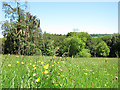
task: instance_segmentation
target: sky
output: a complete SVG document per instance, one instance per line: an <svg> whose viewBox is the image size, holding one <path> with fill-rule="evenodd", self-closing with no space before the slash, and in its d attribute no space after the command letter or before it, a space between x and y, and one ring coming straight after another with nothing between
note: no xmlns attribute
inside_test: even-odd
<svg viewBox="0 0 120 90"><path fill-rule="evenodd" d="M30 11L31 14L37 16L37 18L40 18L41 22L41 28L43 32L46 31L47 33L66 34L69 32L71 32L75 31L76 28L77 30L77 32L87 32L90 34L109 34L118 33L118 2L28 2L28 6L27 11ZM2 12L1 17L0 15L0 20L3 21L5 20L4 16L4 12L1 10ZM0 32L0 37L2 37L1 33L1 29ZM0 2L0 8L2 7L1 4Z"/></svg>

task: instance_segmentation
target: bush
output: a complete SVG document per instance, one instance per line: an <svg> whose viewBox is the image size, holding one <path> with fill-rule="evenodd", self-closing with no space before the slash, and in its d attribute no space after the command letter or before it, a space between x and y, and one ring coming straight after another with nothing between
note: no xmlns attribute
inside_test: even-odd
<svg viewBox="0 0 120 90"><path fill-rule="evenodd" d="M74 56L77 57L91 57L91 54L89 52L91 51L87 49L82 49L82 51L81 51Z"/></svg>

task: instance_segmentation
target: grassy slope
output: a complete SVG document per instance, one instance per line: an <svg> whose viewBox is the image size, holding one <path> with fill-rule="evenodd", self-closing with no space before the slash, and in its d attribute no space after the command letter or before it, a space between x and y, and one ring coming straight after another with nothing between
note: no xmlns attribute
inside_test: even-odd
<svg viewBox="0 0 120 90"><path fill-rule="evenodd" d="M51 87L53 88L57 87L68 88L109 88L117 88L118 86L118 82L117 78L118 74L118 59L116 58L72 58L63 58L55 57L53 58L55 59L51 59L52 57L38 56L18 56L18 57L14 55L3 55L2 58L2 87L5 88L15 88L19 87L23 88L38 87L43 87L47 88ZM49 68L47 69L42 68L47 64L49 64ZM49 73L47 74L41 73L46 70L48 70ZM37 79L40 78L40 82L36 82L36 78ZM36 73L36 76L33 76L33 73ZM42 61L44 61L44 64L41 64ZM25 64L21 64L22 61ZM51 62L50 59L53 60ZM7 66L10 65L11 63L11 66ZM16 62L19 61L19 63ZM36 67L35 71L34 69ZM35 65L35 67L34 66L32 65Z"/></svg>

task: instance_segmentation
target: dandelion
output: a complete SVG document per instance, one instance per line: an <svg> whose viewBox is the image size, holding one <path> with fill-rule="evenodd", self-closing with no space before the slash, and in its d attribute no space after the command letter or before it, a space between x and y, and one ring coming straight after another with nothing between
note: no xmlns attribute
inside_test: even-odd
<svg viewBox="0 0 120 90"><path fill-rule="evenodd" d="M11 64L8 64L9 67L11 67Z"/></svg>
<svg viewBox="0 0 120 90"><path fill-rule="evenodd" d="M51 66L54 67L54 65Z"/></svg>
<svg viewBox="0 0 120 90"><path fill-rule="evenodd" d="M19 61L16 62L19 63Z"/></svg>
<svg viewBox="0 0 120 90"><path fill-rule="evenodd" d="M39 82L41 80L38 78L37 77L36 82Z"/></svg>
<svg viewBox="0 0 120 90"><path fill-rule="evenodd" d="M37 68L35 67L32 69L35 70Z"/></svg>
<svg viewBox="0 0 120 90"><path fill-rule="evenodd" d="M43 68L48 69L49 65L49 64L43 66L45 67Z"/></svg>
<svg viewBox="0 0 120 90"><path fill-rule="evenodd" d="M55 85L58 86L58 84Z"/></svg>
<svg viewBox="0 0 120 90"><path fill-rule="evenodd" d="M42 64L44 64L43 60L41 63Z"/></svg>
<svg viewBox="0 0 120 90"><path fill-rule="evenodd" d="M32 66L35 67L35 65Z"/></svg>
<svg viewBox="0 0 120 90"><path fill-rule="evenodd" d="M48 70L43 71L45 72L41 72L44 74L48 74Z"/></svg>
<svg viewBox="0 0 120 90"><path fill-rule="evenodd" d="M36 73L34 73L33 76L36 76Z"/></svg>
<svg viewBox="0 0 120 90"><path fill-rule="evenodd" d="M60 73L57 74L60 75Z"/></svg>
<svg viewBox="0 0 120 90"><path fill-rule="evenodd" d="M107 86L106 83L105 86Z"/></svg>
<svg viewBox="0 0 120 90"><path fill-rule="evenodd" d="M83 73L86 75L87 75L87 73Z"/></svg>
<svg viewBox="0 0 120 90"><path fill-rule="evenodd" d="M21 64L24 64L22 61Z"/></svg>

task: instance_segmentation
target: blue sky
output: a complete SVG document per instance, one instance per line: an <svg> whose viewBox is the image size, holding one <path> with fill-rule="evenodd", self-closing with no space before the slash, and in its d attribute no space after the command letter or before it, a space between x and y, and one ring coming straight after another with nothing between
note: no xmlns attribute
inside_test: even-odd
<svg viewBox="0 0 120 90"><path fill-rule="evenodd" d="M41 21L41 28L43 32L45 31L49 33L63 34L67 34L68 32L72 32L74 28L75 29L79 29L79 32L88 32L89 34L94 33L113 33L117 33L118 31L118 3L116 2L29 2L28 5L28 9L31 13L32 15L36 15ZM4 18L3 11L1 17L0 15L0 20L5 20ZM0 6L1 8L1 3Z"/></svg>

